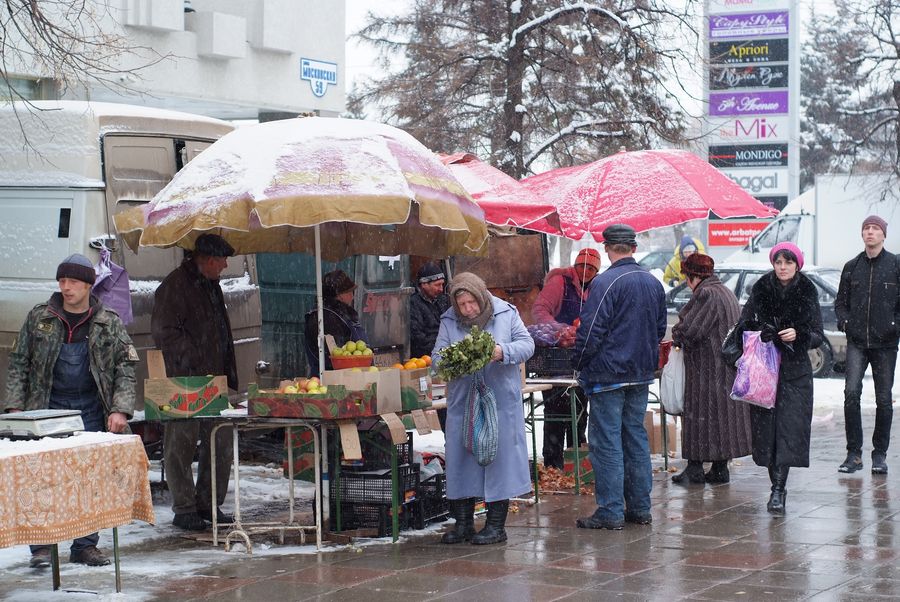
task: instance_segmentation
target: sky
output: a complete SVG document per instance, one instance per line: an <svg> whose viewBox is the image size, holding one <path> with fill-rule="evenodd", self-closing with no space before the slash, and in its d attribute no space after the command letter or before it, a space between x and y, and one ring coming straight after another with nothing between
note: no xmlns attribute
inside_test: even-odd
<svg viewBox="0 0 900 602"><path fill-rule="evenodd" d="M408 0L346 0L346 34L348 38L346 49L346 91L349 93L356 78L367 74L374 66L374 52L372 48L359 45L349 39L352 34L360 29L365 25L367 12L371 11L379 15L394 14L398 12L408 4Z"/></svg>

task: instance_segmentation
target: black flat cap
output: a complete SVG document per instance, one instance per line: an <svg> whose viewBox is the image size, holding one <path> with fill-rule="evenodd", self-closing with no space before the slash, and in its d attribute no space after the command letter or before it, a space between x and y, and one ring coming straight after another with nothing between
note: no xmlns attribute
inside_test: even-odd
<svg viewBox="0 0 900 602"><path fill-rule="evenodd" d="M636 246L636 232L632 227L626 224L613 224L603 230L602 235L605 244L624 244Z"/></svg>
<svg viewBox="0 0 900 602"><path fill-rule="evenodd" d="M211 257L229 257L234 256L235 252L234 248L223 238L219 235L207 233L200 236L196 239L194 252L199 255L203 255Z"/></svg>

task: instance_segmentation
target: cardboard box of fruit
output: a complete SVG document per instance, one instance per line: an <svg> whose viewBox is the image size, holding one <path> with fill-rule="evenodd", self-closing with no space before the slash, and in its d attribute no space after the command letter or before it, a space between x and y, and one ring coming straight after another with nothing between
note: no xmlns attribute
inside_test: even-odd
<svg viewBox="0 0 900 602"><path fill-rule="evenodd" d="M408 411L431 407L432 393L431 359L428 355L417 358L412 358L403 363L395 363L392 368L398 368L400 375L400 385L403 410Z"/></svg>
<svg viewBox="0 0 900 602"><path fill-rule="evenodd" d="M339 370L325 371L322 377L322 382L329 387L336 386L343 386L351 390L372 386L375 386L377 402L375 414L395 413L403 411L400 383L400 374L399 370L385 369L380 370L373 366L368 368L355 368Z"/></svg>
<svg viewBox="0 0 900 602"><path fill-rule="evenodd" d="M229 407L227 380L225 376L191 376L189 377L149 378L144 380L145 407L145 420L183 419L198 416L218 416L221 411Z"/></svg>
<svg viewBox="0 0 900 602"><path fill-rule="evenodd" d="M352 389L342 384L323 386L315 376L309 379L298 379L284 383L276 390L260 390L256 384L251 384L248 389L248 415L255 416L295 418L339 419L372 416L377 414L377 399L376 384L372 383Z"/></svg>

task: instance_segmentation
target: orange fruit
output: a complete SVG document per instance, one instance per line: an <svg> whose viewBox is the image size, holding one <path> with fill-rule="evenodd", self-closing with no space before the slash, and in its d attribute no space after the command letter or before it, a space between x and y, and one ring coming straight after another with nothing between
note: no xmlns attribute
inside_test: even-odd
<svg viewBox="0 0 900 602"><path fill-rule="evenodd" d="M420 358L425 362L426 366L431 366L432 364L432 360L430 356L428 355L424 355Z"/></svg>
<svg viewBox="0 0 900 602"><path fill-rule="evenodd" d="M403 367L408 370L413 370L417 368L418 367L415 361L416 360L410 359L405 363Z"/></svg>
<svg viewBox="0 0 900 602"><path fill-rule="evenodd" d="M396 363L391 366L391 368L401 369L400 370L404 369L404 365L400 363Z"/></svg>
<svg viewBox="0 0 900 602"><path fill-rule="evenodd" d="M425 368L427 365L425 361L425 360L418 358L411 361L415 362L417 368Z"/></svg>

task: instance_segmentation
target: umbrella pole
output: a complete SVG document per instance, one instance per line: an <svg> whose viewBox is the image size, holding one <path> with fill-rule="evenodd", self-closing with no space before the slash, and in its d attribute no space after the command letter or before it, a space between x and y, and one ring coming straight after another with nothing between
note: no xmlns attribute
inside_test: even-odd
<svg viewBox="0 0 900 602"><path fill-rule="evenodd" d="M319 378L321 379L324 368L324 321L323 300L321 246L320 225L316 224L314 228L314 232L316 263L316 291L317 313L317 335L319 366Z"/></svg>

